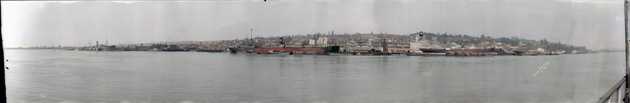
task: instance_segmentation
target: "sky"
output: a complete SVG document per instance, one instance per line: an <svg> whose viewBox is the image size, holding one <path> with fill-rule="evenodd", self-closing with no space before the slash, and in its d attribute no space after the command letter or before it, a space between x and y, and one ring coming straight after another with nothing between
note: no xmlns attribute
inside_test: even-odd
<svg viewBox="0 0 630 103"><path fill-rule="evenodd" d="M79 46L84 46L97 41L107 41L111 44L149 42L178 41L198 41L248 38L250 28L254 28L257 36L297 35L333 31L337 33L384 33L407 34L419 31L443 33L441 32L464 34L476 36L483 35L498 37L518 37L532 39L543 39L596 49L623 49L623 0L272 0L266 3L261 0L230 0L156 1L115 1L98 0L94 1L2 1L1 5L2 15L2 28L3 46L8 47L52 45Z"/></svg>

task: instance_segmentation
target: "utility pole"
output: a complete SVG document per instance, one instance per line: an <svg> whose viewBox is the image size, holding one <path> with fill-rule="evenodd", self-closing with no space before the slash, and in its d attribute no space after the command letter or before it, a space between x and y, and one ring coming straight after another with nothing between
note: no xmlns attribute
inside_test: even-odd
<svg viewBox="0 0 630 103"><path fill-rule="evenodd" d="M628 64L629 59L628 54L629 54L628 43L629 45L628 36L628 0L624 0L624 31L625 55L625 72L626 70L625 76L626 82L625 84L624 95L623 101L626 103L630 103L629 93L630 87L630 77L628 76L630 73L629 62Z"/></svg>
<svg viewBox="0 0 630 103"><path fill-rule="evenodd" d="M625 55L625 72L626 70L625 77L626 81L625 85L624 96L623 102L628 103L630 102L629 94L630 86L630 77L628 76L630 73L629 62L628 64L629 59L628 54L630 53L628 48L629 44L628 37L628 0L624 0L624 31Z"/></svg>

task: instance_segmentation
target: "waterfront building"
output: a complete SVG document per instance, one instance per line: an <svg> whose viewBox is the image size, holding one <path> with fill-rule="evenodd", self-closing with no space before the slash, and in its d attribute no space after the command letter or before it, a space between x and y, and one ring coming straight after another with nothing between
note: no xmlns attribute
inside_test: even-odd
<svg viewBox="0 0 630 103"><path fill-rule="evenodd" d="M310 39L308 41L308 45L316 45L316 40Z"/></svg>
<svg viewBox="0 0 630 103"><path fill-rule="evenodd" d="M329 41L327 37L316 37L313 39L309 39L305 40L305 42L306 44L311 46L314 47L327 47L328 45L328 41Z"/></svg>
<svg viewBox="0 0 630 103"><path fill-rule="evenodd" d="M328 46L328 38L326 37L319 37L316 42L318 44L316 45L320 47L324 47Z"/></svg>
<svg viewBox="0 0 630 103"><path fill-rule="evenodd" d="M387 53L397 54L401 54L408 53L412 51L410 48L393 48L389 47L388 46L387 51L383 51Z"/></svg>

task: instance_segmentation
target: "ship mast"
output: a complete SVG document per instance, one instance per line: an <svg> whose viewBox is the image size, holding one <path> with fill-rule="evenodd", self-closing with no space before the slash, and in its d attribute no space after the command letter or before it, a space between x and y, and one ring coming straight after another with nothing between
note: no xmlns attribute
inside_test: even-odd
<svg viewBox="0 0 630 103"><path fill-rule="evenodd" d="M253 46L251 47L255 46L255 42L253 37L254 33L254 28L250 28L250 34L249 38L250 38L249 42L249 46Z"/></svg>

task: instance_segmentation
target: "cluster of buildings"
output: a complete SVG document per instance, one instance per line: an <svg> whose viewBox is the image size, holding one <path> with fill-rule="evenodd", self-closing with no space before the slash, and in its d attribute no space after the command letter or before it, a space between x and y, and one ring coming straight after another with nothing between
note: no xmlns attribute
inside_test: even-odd
<svg viewBox="0 0 630 103"><path fill-rule="evenodd" d="M110 45L104 44L100 44L99 45L98 40L95 45L83 47L76 48L72 48L72 50L96 51L189 51L210 52L224 52L226 51L222 48L214 48L215 46L202 43L204 42L192 43L184 43L180 42L176 43L166 43L168 42L160 43L150 43L128 44Z"/></svg>
<svg viewBox="0 0 630 103"><path fill-rule="evenodd" d="M211 41L195 41L133 44L121 45L107 45L97 44L92 46L77 48L79 50L104 51L188 51L211 52L249 53L262 54L287 54L291 55L295 54L318 55L398 55L421 56L478 56L501 55L554 55L570 53L584 53L588 51L585 47L579 47L567 45L559 43L552 43L545 40L529 40L517 38L493 38L486 36L475 37L464 35L456 35L419 32L407 35L403 35L380 33L376 34L372 33L363 34L359 33L351 34L335 34L333 31L325 34L321 33L302 35L294 35L271 37L251 37L246 39Z"/></svg>
<svg viewBox="0 0 630 103"><path fill-rule="evenodd" d="M486 36L476 37L461 35L453 35L419 32L408 35L385 34L385 33L376 34L372 33L368 34L347 34L335 35L334 33L326 34L312 34L300 36L284 36L278 37L256 38L244 40L248 42L250 53L265 54L323 54L346 55L395 55L426 56L478 56L501 55L556 55L568 53L584 53L589 50L583 47L578 47L556 43L550 43L544 39L540 41L520 39L516 38L507 40L491 38ZM239 53L243 46L227 46L234 48L232 53Z"/></svg>

